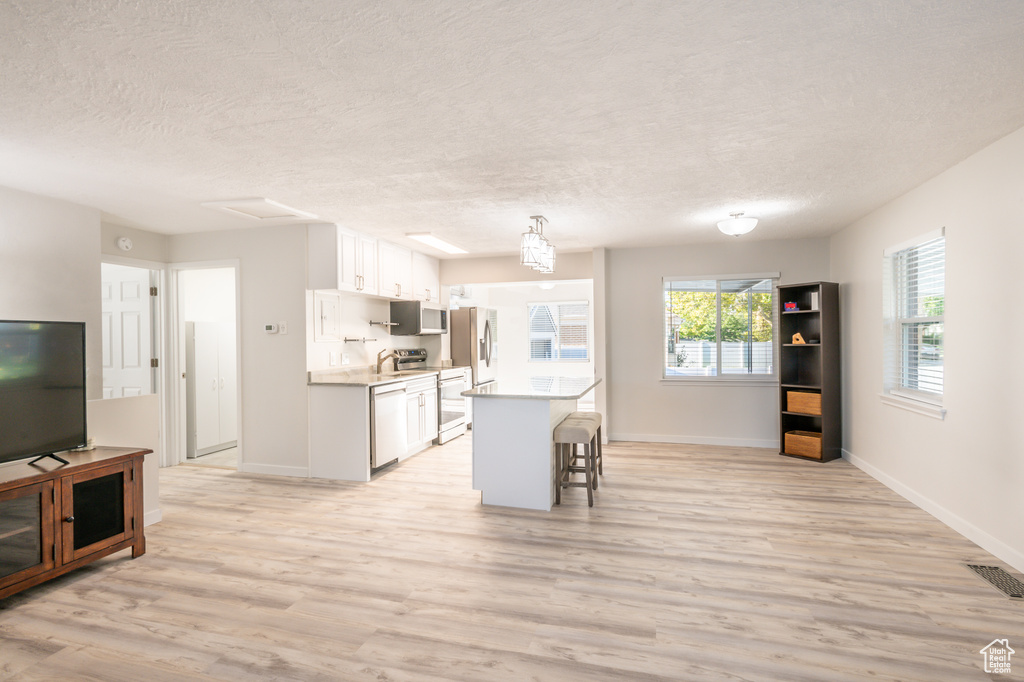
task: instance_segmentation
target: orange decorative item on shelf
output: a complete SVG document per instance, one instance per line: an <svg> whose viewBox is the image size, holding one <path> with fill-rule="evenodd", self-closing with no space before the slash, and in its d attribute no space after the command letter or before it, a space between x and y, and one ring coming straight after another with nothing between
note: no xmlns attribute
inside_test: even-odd
<svg viewBox="0 0 1024 682"><path fill-rule="evenodd" d="M793 344L804 344L806 343L800 332L793 334L792 341Z"/></svg>

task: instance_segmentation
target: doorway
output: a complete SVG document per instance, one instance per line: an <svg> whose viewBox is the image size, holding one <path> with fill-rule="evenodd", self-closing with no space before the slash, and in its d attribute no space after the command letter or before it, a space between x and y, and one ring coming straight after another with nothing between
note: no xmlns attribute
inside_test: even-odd
<svg viewBox="0 0 1024 682"><path fill-rule="evenodd" d="M179 448L179 461L195 465L237 469L242 460L239 444L239 404L237 310L237 268L233 266L193 266L176 269L175 286L177 342L178 347L177 358L181 379L179 387L179 441L185 448Z"/></svg>

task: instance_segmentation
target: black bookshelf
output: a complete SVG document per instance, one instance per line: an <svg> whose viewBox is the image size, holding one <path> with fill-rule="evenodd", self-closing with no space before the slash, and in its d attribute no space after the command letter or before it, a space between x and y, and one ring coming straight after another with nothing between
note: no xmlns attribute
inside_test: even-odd
<svg viewBox="0 0 1024 682"><path fill-rule="evenodd" d="M825 462L841 457L840 329L839 306L839 285L830 281L778 286L780 316L779 334L780 418L780 454L799 458ZM793 338L798 332L804 341L794 343ZM795 304L795 309L786 310L786 303Z"/></svg>

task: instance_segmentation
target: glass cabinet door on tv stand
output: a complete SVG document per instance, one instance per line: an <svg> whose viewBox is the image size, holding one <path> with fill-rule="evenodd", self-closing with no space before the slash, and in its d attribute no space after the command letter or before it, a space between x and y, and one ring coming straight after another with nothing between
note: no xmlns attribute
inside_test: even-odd
<svg viewBox="0 0 1024 682"><path fill-rule="evenodd" d="M53 546L53 480L22 487L0 493L0 586L20 581L52 569L54 565Z"/></svg>

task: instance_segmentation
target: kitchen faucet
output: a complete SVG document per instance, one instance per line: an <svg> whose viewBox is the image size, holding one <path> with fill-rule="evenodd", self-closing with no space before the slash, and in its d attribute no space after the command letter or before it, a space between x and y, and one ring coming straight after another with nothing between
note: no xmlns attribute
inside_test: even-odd
<svg viewBox="0 0 1024 682"><path fill-rule="evenodd" d="M386 348L378 352L377 356L376 369L376 373L379 374L381 373L383 363L390 359L396 360L398 357L397 353L393 351L382 358L381 355L387 352ZM397 370L397 367L394 368Z"/></svg>

